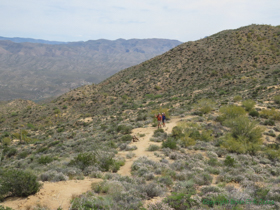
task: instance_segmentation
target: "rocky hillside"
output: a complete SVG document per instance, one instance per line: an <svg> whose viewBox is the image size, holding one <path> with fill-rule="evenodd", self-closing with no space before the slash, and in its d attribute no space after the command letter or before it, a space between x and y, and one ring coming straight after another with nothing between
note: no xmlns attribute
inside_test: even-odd
<svg viewBox="0 0 280 210"><path fill-rule="evenodd" d="M75 42L64 44L55 44L57 45L34 43L16 43L9 41L0 41L0 100L9 100L18 98L34 100L40 100L54 96L60 95L72 89L86 84L97 83L125 68L138 64L155 56L164 53L182 42L173 40L153 39L140 40L136 39L128 40L120 39L115 41L105 40L101 40L82 42Z"/></svg>

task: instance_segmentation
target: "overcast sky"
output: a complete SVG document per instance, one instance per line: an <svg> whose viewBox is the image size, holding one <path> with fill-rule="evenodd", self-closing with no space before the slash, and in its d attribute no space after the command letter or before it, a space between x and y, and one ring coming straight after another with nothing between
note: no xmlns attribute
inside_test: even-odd
<svg viewBox="0 0 280 210"><path fill-rule="evenodd" d="M43 39L55 41L83 41L101 39L101 38L113 40L120 38L128 39L135 38L161 38L176 39L184 42L196 40L213 34L226 29L233 29L252 24L263 24L280 25L280 0L0 0L0 36L11 37L19 37Z"/></svg>

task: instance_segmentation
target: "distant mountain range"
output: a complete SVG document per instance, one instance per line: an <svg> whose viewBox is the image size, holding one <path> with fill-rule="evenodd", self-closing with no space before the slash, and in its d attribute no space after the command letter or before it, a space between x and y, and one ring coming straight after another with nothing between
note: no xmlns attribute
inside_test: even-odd
<svg viewBox="0 0 280 210"><path fill-rule="evenodd" d="M66 44L69 42L65 42L51 41L39 39L26 38L14 37L12 38L8 37L4 37L0 36L0 40L9 40L16 43L22 43L26 42L33 43L50 44L54 44L52 45L59 44Z"/></svg>
<svg viewBox="0 0 280 210"><path fill-rule="evenodd" d="M182 43L176 40L158 39L132 39L130 40L120 39L113 41L103 39L84 42L72 42L60 44L57 42L52 42L41 40L18 38L10 38L10 40L0 40L0 100L10 100L18 98L34 100L36 101L60 95L74 88L87 84L98 83L119 71L126 68L140 63L163 53Z"/></svg>

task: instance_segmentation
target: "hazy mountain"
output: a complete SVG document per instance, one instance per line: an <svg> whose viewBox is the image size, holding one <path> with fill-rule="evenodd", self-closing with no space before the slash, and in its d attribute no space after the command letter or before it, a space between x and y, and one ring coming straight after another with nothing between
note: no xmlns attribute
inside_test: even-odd
<svg viewBox="0 0 280 210"><path fill-rule="evenodd" d="M34 43L15 43L11 41L0 41L0 100L8 100L17 98L37 100L59 95L69 90L69 89L78 87L82 85L100 82L115 73L125 68L138 64L155 56L164 53L182 42L174 40L158 39L134 39L128 40L120 39L113 41L101 39L101 40L82 42L75 42L64 44L51 45Z"/></svg>
<svg viewBox="0 0 280 210"><path fill-rule="evenodd" d="M34 43L49 44L55 45L56 44L67 44L67 42L50 41L46 40L38 39L26 38L14 37L12 38L8 37L4 37L0 36L0 40L9 40L16 43L22 43L26 42L30 43Z"/></svg>

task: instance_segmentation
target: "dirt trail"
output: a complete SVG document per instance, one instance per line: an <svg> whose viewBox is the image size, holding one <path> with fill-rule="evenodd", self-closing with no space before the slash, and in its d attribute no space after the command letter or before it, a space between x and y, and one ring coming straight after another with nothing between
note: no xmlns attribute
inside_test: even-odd
<svg viewBox="0 0 280 210"><path fill-rule="evenodd" d="M150 159L158 161L162 158L160 158L154 155L154 152L148 151L147 150L148 146L152 144L156 145L161 146L161 142L151 142L150 139L157 128L158 127L154 127L148 126L150 127L133 129L131 135L145 134L145 136L144 137L140 137L138 142L134 142L129 145L133 146L132 145L138 146L136 150L132 151L135 155L134 157L130 159L126 159L125 165L121 167L119 171L118 170L118 174L125 176L131 176L131 167L134 161L140 157L142 156L146 156ZM193 118L195 116L185 116L187 117L178 118L180 117L172 118L167 124L166 122L166 127L163 127L163 128L167 134L171 133L172 129L179 121ZM128 151L122 151L118 153L118 154L124 157L130 152Z"/></svg>
<svg viewBox="0 0 280 210"><path fill-rule="evenodd" d="M91 190L91 183L98 182L102 181L102 179L97 179L87 178L83 180L72 180L57 182L56 183L50 182L44 182L42 189L34 195L30 196L26 198L8 198L4 203L0 203L1 205L13 208L13 209L18 210L32 209L38 205L47 207L52 210L57 210L60 206L64 210L69 209L70 205L70 201L72 197L76 195L80 195L85 192Z"/></svg>
<svg viewBox="0 0 280 210"><path fill-rule="evenodd" d="M38 205L47 207L52 210L56 210L60 207L65 210L70 208L70 201L73 196L78 195L91 190L91 183L96 182L101 182L103 179L86 178L83 180L72 180L57 182L56 183L50 182L44 182L42 188L39 192L34 195L30 196L26 198L8 198L2 203L0 205L10 207L16 210L21 210L32 209ZM132 134L133 135L145 134L145 136L139 138L140 141L131 143L130 145L136 145L137 149L132 152L136 155L131 159L126 159L125 165L120 168L118 174L125 176L131 176L131 166L135 160L142 156L146 156L153 160L158 160L159 162L160 158L155 156L154 152L146 151L150 144L161 146L161 143L155 142L151 142L150 139L157 128L149 126L145 128L139 128L133 129ZM164 128L165 132L171 133L172 129L180 120L184 120L189 119L195 116L187 116L182 118L177 117L173 118L168 122ZM122 151L117 154L125 157L130 151Z"/></svg>

